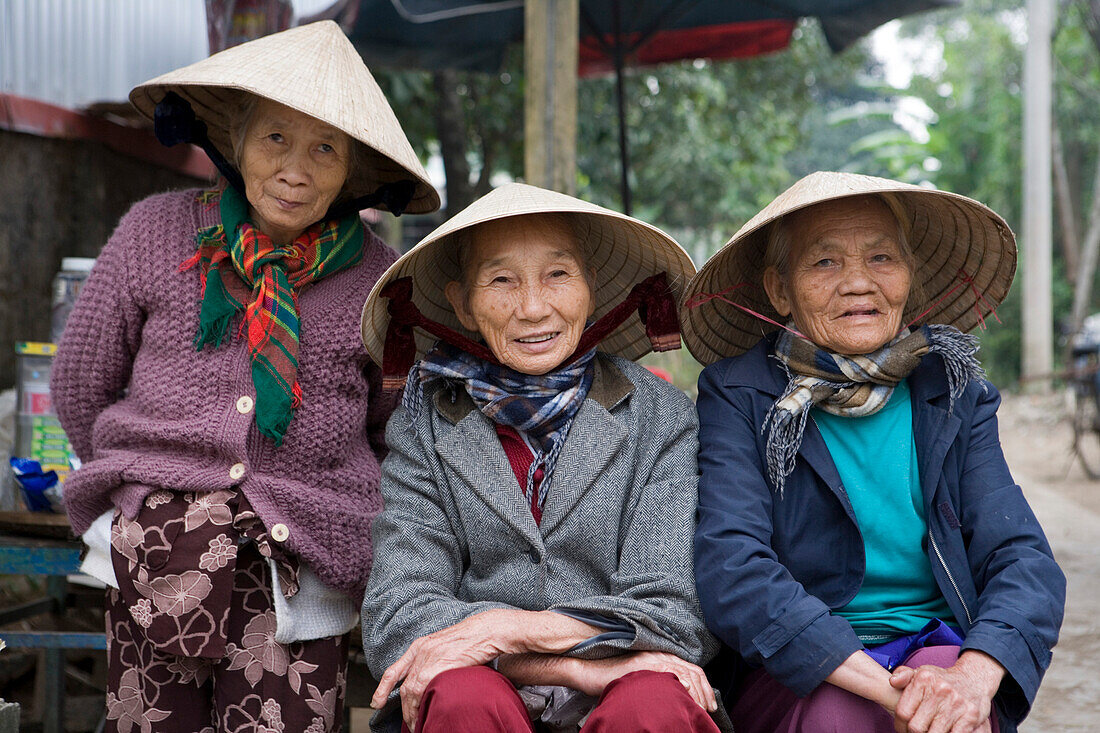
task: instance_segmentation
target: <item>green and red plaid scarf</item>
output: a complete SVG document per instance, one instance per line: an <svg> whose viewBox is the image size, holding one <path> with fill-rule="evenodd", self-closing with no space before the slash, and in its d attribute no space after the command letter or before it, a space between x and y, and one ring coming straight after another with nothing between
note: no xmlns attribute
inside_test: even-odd
<svg viewBox="0 0 1100 733"><path fill-rule="evenodd" d="M201 306L199 327L193 343L198 351L208 344L219 345L225 337L232 317L244 310L241 328L247 334L253 384L256 391L256 421L258 429L279 445L302 398L297 376L300 324L297 309L298 294L306 285L359 263L362 256L363 228L357 213L336 221L319 222L309 228L290 244L281 248L249 221L248 201L230 185L219 195L201 194L202 201L220 203L221 224L197 232L197 253L180 265L181 272L199 263L204 292Z"/></svg>

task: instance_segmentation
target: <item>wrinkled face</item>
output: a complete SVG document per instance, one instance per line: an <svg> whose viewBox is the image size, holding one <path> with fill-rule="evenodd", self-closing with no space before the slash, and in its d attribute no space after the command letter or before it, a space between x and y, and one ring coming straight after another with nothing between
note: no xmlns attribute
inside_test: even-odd
<svg viewBox="0 0 1100 733"><path fill-rule="evenodd" d="M575 351L595 304L580 252L572 234L556 218L521 216L489 222L474 230L466 261L464 282L451 281L445 292L463 326L482 335L490 349L502 364L525 374L540 375L553 370Z"/></svg>
<svg viewBox="0 0 1100 733"><path fill-rule="evenodd" d="M829 351L847 355L867 354L880 348L898 334L909 293L912 274L898 239L898 224L888 207L878 199L863 197L823 203L795 213L790 223L791 247L788 272L783 276L773 267L767 268L764 278L765 288L773 305L781 316L791 316L797 329L811 341Z"/></svg>
<svg viewBox="0 0 1100 733"><path fill-rule="evenodd" d="M310 225L323 217L343 186L348 173L351 140L346 134L323 122L270 100L260 99L244 134L240 151L240 165L253 222L277 244L287 245Z"/></svg>

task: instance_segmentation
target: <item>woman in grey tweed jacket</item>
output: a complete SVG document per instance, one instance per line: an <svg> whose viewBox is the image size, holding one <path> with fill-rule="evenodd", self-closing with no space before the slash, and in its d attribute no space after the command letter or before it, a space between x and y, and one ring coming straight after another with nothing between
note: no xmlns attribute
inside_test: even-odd
<svg viewBox="0 0 1100 733"><path fill-rule="evenodd" d="M648 225L566 196L513 183L474 203L400 259L380 281L364 309L364 341L387 375L400 374L413 352L409 324L432 327L445 340L426 353L410 373L403 401L386 431L390 452L383 466L384 510L372 527L375 559L363 606L364 645L370 670L380 679L375 730L398 729L398 698L406 727L415 731L620 730L714 731L715 696L699 666L716 650L698 609L690 561L697 478L697 420L686 395L631 361L657 343L679 345L674 320L661 322L691 273L690 261L674 241ZM415 287L437 271L449 276L446 307ZM625 300L631 304L585 326L588 318ZM484 339L484 345L449 331L450 323ZM649 329L632 312L643 303ZM406 363L399 364L403 332ZM599 277L612 261L614 275Z"/></svg>

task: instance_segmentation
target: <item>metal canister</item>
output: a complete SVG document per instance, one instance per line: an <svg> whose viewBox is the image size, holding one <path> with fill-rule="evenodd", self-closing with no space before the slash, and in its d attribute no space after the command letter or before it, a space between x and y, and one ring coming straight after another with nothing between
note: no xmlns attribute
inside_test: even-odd
<svg viewBox="0 0 1100 733"><path fill-rule="evenodd" d="M52 297L50 343L58 343L69 314L90 271L95 262L95 258L75 257L66 257L62 259L61 269L53 278Z"/></svg>

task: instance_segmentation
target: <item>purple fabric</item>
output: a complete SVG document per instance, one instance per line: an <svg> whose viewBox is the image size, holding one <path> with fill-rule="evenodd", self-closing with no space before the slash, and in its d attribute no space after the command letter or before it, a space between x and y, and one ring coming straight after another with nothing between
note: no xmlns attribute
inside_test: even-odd
<svg viewBox="0 0 1100 733"><path fill-rule="evenodd" d="M360 598L371 565L370 523L381 509L379 460L385 455L384 426L395 402L382 396L380 373L361 345L359 325L363 299L396 254L368 232L362 263L312 285L299 295L301 404L280 448L257 431L253 404L237 409L240 397L255 399L246 340L233 322L227 343L198 352L191 343L197 328L202 290L198 267L180 273L177 266L195 252L195 231L218 222L219 211L195 190L155 195L133 206L105 246L69 318L52 370L51 393L61 422L84 466L66 480L64 503L77 535L113 505L134 519L145 497L155 489L209 492L238 486L268 528L283 523L290 532L285 547L305 560L325 584ZM238 479L229 470L239 463L246 469Z"/></svg>
<svg viewBox="0 0 1100 733"><path fill-rule="evenodd" d="M963 639L957 631L939 619L933 619L919 632L901 637L886 643L865 649L864 652L888 671L892 671L918 650L926 647L945 646L962 647Z"/></svg>
<svg viewBox="0 0 1100 733"><path fill-rule="evenodd" d="M729 711L736 733L894 733L893 718L885 709L875 703L827 683L821 684L805 697L801 699L761 668L748 675L741 687L736 702ZM927 665L949 668L958 659L959 646L930 646L918 650L903 661L908 666L914 668ZM999 733L998 723L994 714L991 719L992 733Z"/></svg>

